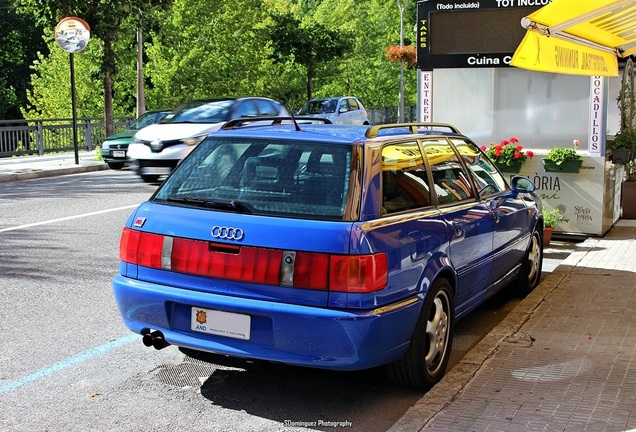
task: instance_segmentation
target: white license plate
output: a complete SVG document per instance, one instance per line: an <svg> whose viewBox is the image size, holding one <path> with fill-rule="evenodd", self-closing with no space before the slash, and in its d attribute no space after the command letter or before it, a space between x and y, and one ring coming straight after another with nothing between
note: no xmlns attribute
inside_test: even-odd
<svg viewBox="0 0 636 432"><path fill-rule="evenodd" d="M191 329L194 331L233 338L248 340L250 339L250 333L251 317L247 315L219 311L200 308L192 307L191 312Z"/></svg>
<svg viewBox="0 0 636 432"><path fill-rule="evenodd" d="M141 169L141 173L145 175L166 175L170 174L171 170L169 167L142 167Z"/></svg>
<svg viewBox="0 0 636 432"><path fill-rule="evenodd" d="M126 156L125 151L112 151L112 157L117 157L122 158Z"/></svg>

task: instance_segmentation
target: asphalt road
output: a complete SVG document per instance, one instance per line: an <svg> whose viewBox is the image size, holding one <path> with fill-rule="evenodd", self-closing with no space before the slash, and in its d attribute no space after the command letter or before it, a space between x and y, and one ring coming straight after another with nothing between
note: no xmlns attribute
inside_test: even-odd
<svg viewBox="0 0 636 432"><path fill-rule="evenodd" d="M157 186L145 184L129 171L105 171L0 184L0 336L3 348L0 352L0 430L17 431L50 430L168 431L181 430L216 431L279 431L307 430L305 424L316 430L334 430L335 421L364 432L385 431L403 415L421 396L419 392L394 386L380 369L351 373L321 371L270 364L215 365L186 356L173 346L160 351L143 347L140 337L129 332L122 323L112 295L110 282L118 267L118 243L123 224L135 206L150 196ZM517 301L503 292L457 324L451 367L516 305Z"/></svg>

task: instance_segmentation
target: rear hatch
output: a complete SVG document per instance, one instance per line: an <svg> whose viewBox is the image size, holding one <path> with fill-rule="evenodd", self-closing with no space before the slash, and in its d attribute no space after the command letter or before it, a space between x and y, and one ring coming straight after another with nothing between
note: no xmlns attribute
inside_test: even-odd
<svg viewBox="0 0 636 432"><path fill-rule="evenodd" d="M359 293L376 290L385 282L358 270L362 268L376 269L375 259L386 259L383 255L349 255L354 201L349 196L350 182L360 181L349 177L353 146L318 143L282 143L278 141L217 138L216 134L202 143L161 186L149 202L145 203L131 216L124 231L121 244L122 272L125 276L159 284L235 296L316 306L328 306L330 291Z"/></svg>

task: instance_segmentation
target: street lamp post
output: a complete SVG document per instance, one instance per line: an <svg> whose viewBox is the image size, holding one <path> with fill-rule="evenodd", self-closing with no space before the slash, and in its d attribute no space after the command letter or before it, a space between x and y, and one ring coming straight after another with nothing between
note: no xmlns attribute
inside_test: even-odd
<svg viewBox="0 0 636 432"><path fill-rule="evenodd" d="M404 122L404 60L402 57L400 60L400 74L399 91L399 95L398 118L399 122ZM402 50L404 45L404 13L406 8L408 4L408 0L396 0L400 13L400 50Z"/></svg>

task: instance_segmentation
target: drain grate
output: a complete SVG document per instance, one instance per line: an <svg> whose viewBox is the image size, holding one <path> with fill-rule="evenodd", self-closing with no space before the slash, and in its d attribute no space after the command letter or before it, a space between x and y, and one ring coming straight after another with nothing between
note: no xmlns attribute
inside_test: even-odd
<svg viewBox="0 0 636 432"><path fill-rule="evenodd" d="M216 365L204 363L186 361L180 364L169 364L161 365L153 371L156 378L160 381L165 384L183 388L199 388L206 379L217 369Z"/></svg>
<svg viewBox="0 0 636 432"><path fill-rule="evenodd" d="M237 370L241 369L231 368L190 358L186 358L183 363L177 364L164 364L159 366L151 372L159 381L165 384L182 388L200 388L205 381L211 384L224 384L222 376L217 375L211 376L215 371L232 369Z"/></svg>

